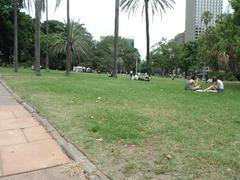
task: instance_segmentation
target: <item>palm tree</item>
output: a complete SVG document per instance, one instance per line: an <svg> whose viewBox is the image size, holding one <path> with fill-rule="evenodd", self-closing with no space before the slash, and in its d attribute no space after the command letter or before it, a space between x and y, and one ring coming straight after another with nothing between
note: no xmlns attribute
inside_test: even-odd
<svg viewBox="0 0 240 180"><path fill-rule="evenodd" d="M67 25L66 25L66 29L67 33L69 30L69 43L65 33L59 34L55 34L52 38L50 47L53 54L59 54L66 53L66 49L68 51L67 47L70 43L69 49L70 49L69 59L70 57L70 66L71 64L73 55L79 59L84 56L87 56L90 46L90 43L92 38L90 34L90 33L87 32L86 28L84 28L84 24L81 24L72 20L69 24L70 26L70 28L67 27Z"/></svg>
<svg viewBox="0 0 240 180"><path fill-rule="evenodd" d="M205 25L205 30L207 30L209 22L210 22L213 17L213 14L211 12L207 11L206 11L202 14L201 19L201 21L203 21Z"/></svg>
<svg viewBox="0 0 240 180"><path fill-rule="evenodd" d="M70 38L70 13L69 0L67 0L67 58L66 73L67 77L70 73L71 63L71 50L70 45L71 47Z"/></svg>
<svg viewBox="0 0 240 180"><path fill-rule="evenodd" d="M14 0L14 72L18 72L18 8L19 0ZM30 1L28 0L24 0L23 3L24 7L28 8L29 10L30 6Z"/></svg>
<svg viewBox="0 0 240 180"><path fill-rule="evenodd" d="M145 11L146 29L146 49L147 71L148 75L151 75L150 55L150 43L149 24L149 4L150 6L152 15L153 15L157 12L160 13L161 16L163 11L165 13L167 8L171 9L173 8L173 4L175 4L175 0L121 0L120 5L122 10L129 13L129 16L131 13L135 13L138 8L141 7L142 11L142 16Z"/></svg>
<svg viewBox="0 0 240 180"><path fill-rule="evenodd" d="M49 27L48 22L48 0L46 0L46 71L49 72L49 44L48 39L49 33L48 28L49 30L48 25Z"/></svg>
<svg viewBox="0 0 240 180"><path fill-rule="evenodd" d="M112 72L113 77L115 77L116 79L117 75L117 64L118 54L119 42L118 38L119 28L119 2L120 4L119 0L116 0L115 11L115 26L114 41L114 53L113 66L113 70L112 68L113 72Z"/></svg>
<svg viewBox="0 0 240 180"><path fill-rule="evenodd" d="M71 65L71 54L70 50L71 52L70 45L71 45L70 42L70 13L69 0L67 0L67 56L66 71L66 72L67 77L70 73ZM60 5L61 1L62 0L56 0L56 8Z"/></svg>
<svg viewBox="0 0 240 180"><path fill-rule="evenodd" d="M35 72L36 76L40 76L41 75L40 68L40 24L41 16L41 12L45 10L45 0L36 0L34 1L35 9Z"/></svg>
<svg viewBox="0 0 240 180"><path fill-rule="evenodd" d="M14 0L14 72L17 72L18 70L18 16L17 18L18 10L18 0Z"/></svg>
<svg viewBox="0 0 240 180"><path fill-rule="evenodd" d="M34 67L36 76L40 76L41 75L40 70L40 28L41 12L45 10L45 0L34 0L35 10L35 65ZM17 34L18 30L17 25L17 14L18 4L18 0L14 0L14 66L15 72L17 71L18 57L18 45ZM23 0L23 5L26 9L30 10L31 8L32 1L30 0Z"/></svg>

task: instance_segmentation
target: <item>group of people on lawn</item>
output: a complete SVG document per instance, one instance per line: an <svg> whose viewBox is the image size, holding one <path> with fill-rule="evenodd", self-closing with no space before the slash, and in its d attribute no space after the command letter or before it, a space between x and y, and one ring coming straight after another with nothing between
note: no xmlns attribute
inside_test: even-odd
<svg viewBox="0 0 240 180"><path fill-rule="evenodd" d="M196 78L193 76L189 76L187 79L187 84L186 82L185 90L190 90L196 92L204 92L219 93L223 93L224 91L224 86L222 81L214 76L211 80L212 81L208 81L208 82L212 82L212 85L205 89L201 88L203 87L201 86L198 78L194 79Z"/></svg>
<svg viewBox="0 0 240 180"><path fill-rule="evenodd" d="M148 81L149 82L151 78L150 77L147 73L145 73L145 77L143 78L144 77L140 77L140 73L133 74L133 71L130 71L130 78L133 80L146 81Z"/></svg>
<svg viewBox="0 0 240 180"><path fill-rule="evenodd" d="M185 85L185 90L190 90L196 92L204 92L219 93L223 93L224 91L224 85L222 81L216 77L215 76L207 81L208 83L212 83L212 85L205 89L204 90L199 81L199 78L195 78L195 76L188 76L187 78L186 87ZM133 75L133 71L131 71L130 74L131 79L134 80L146 81L150 81L150 77L146 72L145 74L145 78L140 77L140 75L138 74Z"/></svg>

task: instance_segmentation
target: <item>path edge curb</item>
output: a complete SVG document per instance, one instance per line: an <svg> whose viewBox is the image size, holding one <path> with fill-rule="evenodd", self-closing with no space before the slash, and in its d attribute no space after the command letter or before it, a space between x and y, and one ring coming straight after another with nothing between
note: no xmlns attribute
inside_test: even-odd
<svg viewBox="0 0 240 180"><path fill-rule="evenodd" d="M62 148L65 152L71 159L79 164L87 176L88 179L93 180L108 180L112 179L102 172L98 170L96 166L88 159L86 155L82 152L74 145L68 141L62 136L60 134L56 128L52 126L50 122L46 119L42 117L38 114L38 111L29 105L23 100L15 93L8 86L1 78L0 82L7 90L17 101L19 103L29 112L30 112L37 121L50 133L53 138Z"/></svg>

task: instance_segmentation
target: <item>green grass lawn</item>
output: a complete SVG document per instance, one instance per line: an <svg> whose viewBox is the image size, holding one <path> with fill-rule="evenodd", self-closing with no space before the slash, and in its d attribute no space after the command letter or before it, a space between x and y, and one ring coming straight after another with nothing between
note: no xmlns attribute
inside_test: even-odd
<svg viewBox="0 0 240 180"><path fill-rule="evenodd" d="M225 83L225 92L221 94L199 93L184 91L185 80L174 80L155 78L150 82L132 81L128 76L121 76L117 79L109 78L105 75L75 73L68 77L62 72L43 73L42 77L37 77L29 70L21 70L18 74L12 73L12 69L6 69L0 68L0 72L3 76L2 79L22 98L38 110L42 116L47 118L60 132L63 136L75 144L102 170L114 179L160 179L160 177L169 177L179 179L239 179L240 175L240 83Z"/></svg>

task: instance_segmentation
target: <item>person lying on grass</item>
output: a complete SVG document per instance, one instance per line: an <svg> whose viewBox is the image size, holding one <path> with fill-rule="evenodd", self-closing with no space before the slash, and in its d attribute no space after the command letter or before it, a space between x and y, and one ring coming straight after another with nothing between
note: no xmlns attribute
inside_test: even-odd
<svg viewBox="0 0 240 180"><path fill-rule="evenodd" d="M218 79L214 76L212 79L213 85L212 85L203 91L206 92L219 93L223 93L224 91L224 87L223 82L219 79Z"/></svg>
<svg viewBox="0 0 240 180"><path fill-rule="evenodd" d="M146 81L150 81L150 76L149 75L145 75L145 78L142 78L137 75L139 74L135 74L135 76L131 79L133 80Z"/></svg>

